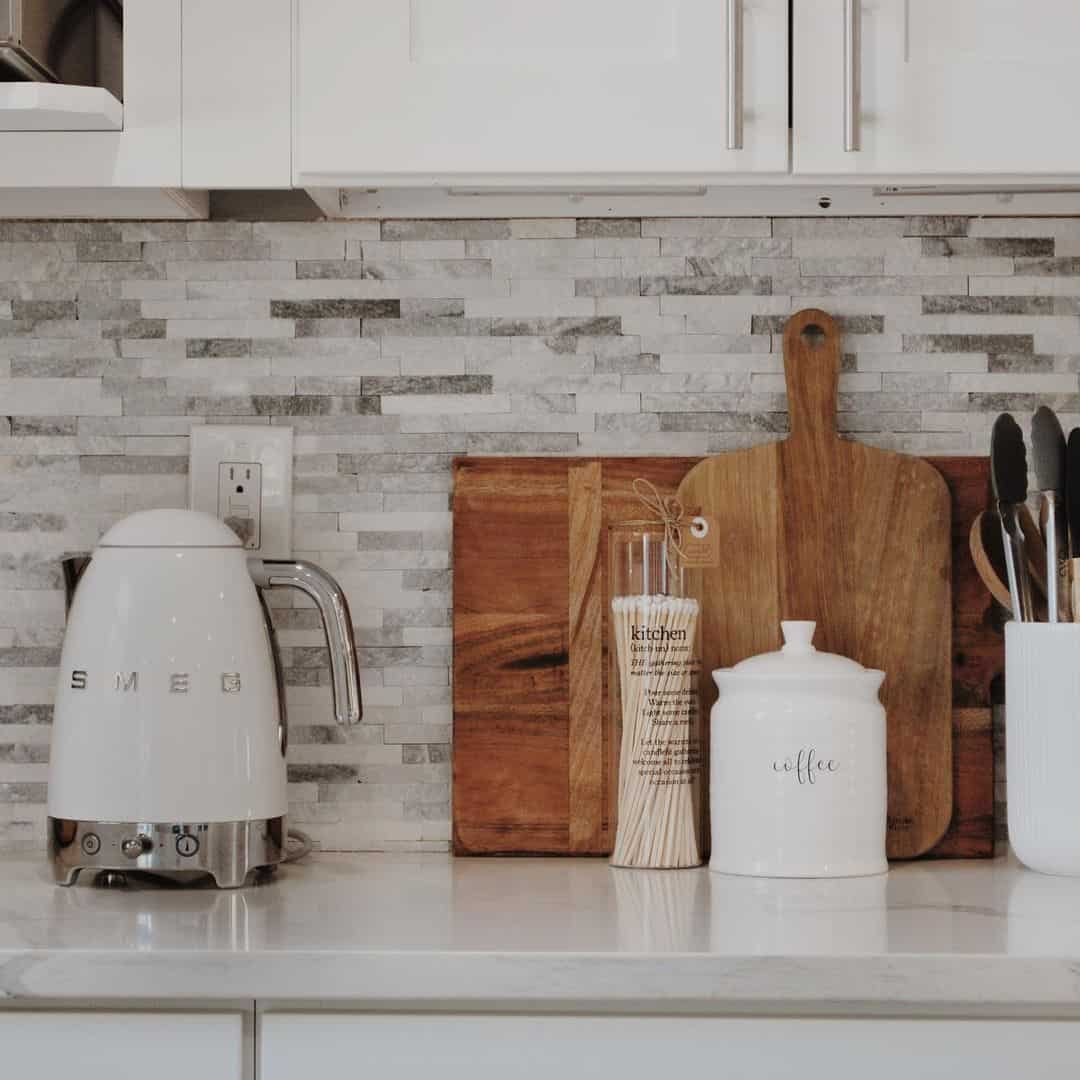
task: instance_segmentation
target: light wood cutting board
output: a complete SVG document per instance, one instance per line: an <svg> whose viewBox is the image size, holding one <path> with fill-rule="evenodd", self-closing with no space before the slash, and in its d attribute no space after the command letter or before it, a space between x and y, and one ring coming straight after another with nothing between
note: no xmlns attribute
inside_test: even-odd
<svg viewBox="0 0 1080 1080"><path fill-rule="evenodd" d="M805 310L790 317L784 333L785 374L792 433L784 441L707 458L688 473L677 491L687 509L714 517L720 531L721 565L701 571L704 670L729 666L749 656L779 648L782 619L816 620L818 649L845 655L888 674L881 694L888 714L888 855L905 859L927 852L945 833L952 814L950 496L941 474L925 461L839 438L836 424L837 390L841 356L839 327L824 311Z"/></svg>

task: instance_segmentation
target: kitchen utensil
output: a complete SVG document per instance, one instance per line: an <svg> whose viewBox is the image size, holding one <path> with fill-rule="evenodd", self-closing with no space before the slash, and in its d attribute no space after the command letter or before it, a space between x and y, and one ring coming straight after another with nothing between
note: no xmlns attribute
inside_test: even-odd
<svg viewBox="0 0 1080 1080"><path fill-rule="evenodd" d="M1066 457L1066 510L1069 527L1070 547L1070 558L1080 557L1080 427L1071 431L1067 440Z"/></svg>
<svg viewBox="0 0 1080 1080"><path fill-rule="evenodd" d="M970 535L970 548L973 561L981 579L994 599L1011 613L1013 600L1007 581L1008 575L1000 519L988 512L984 512L973 522Z"/></svg>
<svg viewBox="0 0 1080 1080"><path fill-rule="evenodd" d="M1041 505L1040 518L1046 553L1047 577L1048 622L1070 621L1068 557L1068 527L1065 508L1066 440L1056 414L1049 407L1043 406L1035 411L1032 423L1033 460Z"/></svg>
<svg viewBox="0 0 1080 1080"><path fill-rule="evenodd" d="M1071 431L1067 442L1066 459L1066 511L1068 522L1070 566L1069 574L1070 584L1071 612L1073 621L1080 621L1080 562L1077 557L1080 556L1080 427Z"/></svg>
<svg viewBox="0 0 1080 1080"><path fill-rule="evenodd" d="M640 476L669 496L698 458L574 458L470 457L456 460L454 469L454 632L453 847L458 854L610 854L615 818L615 777L619 738L611 719L606 605L609 524L643 515L631 485ZM930 459L951 490L953 561L953 710L954 810L947 835L929 852L930 857L988 857L993 852L993 755L989 688L1004 666L1004 648L990 598L976 572L968 548L971 523L991 497L987 457Z"/></svg>
<svg viewBox="0 0 1080 1080"><path fill-rule="evenodd" d="M248 559L237 536L214 517L186 510L154 510L133 514L108 530L75 586L62 652L53 726L48 792L49 844L54 876L60 884L72 884L82 869L143 870L186 876L192 871L209 872L221 887L240 886L259 868L275 866L282 858L287 812L285 757L287 734L280 666L261 589L290 585L308 594L320 612L327 632L335 708L340 724L360 719L360 693L351 620L343 592L326 572L309 562Z"/></svg>
<svg viewBox="0 0 1080 1080"><path fill-rule="evenodd" d="M972 524L970 535L970 553L980 577L989 592L1003 608L1012 613L1012 600L1007 581L1008 575L1000 519L989 511L981 513ZM1034 599L1036 620L1040 621L1046 619L1045 581L1040 575L1038 569L1029 563L1029 570L1036 593ZM1028 553L1041 550L1041 546L1028 543L1025 548Z"/></svg>
<svg viewBox="0 0 1080 1080"><path fill-rule="evenodd" d="M783 622L784 644L780 651L749 658L712 674L720 693L711 713L711 771L712 871L774 877L847 877L886 872L886 713L877 696L886 673L867 669L853 660L817 651L813 646L814 622Z"/></svg>
<svg viewBox="0 0 1080 1080"><path fill-rule="evenodd" d="M1030 575L1028 570L1025 537L1018 518L1018 508L1027 499L1027 458L1022 432L1010 414L1002 414L994 423L991 445L991 471L994 494L1001 523L1011 599L1011 608L1016 619L1027 622L1034 621L1034 609Z"/></svg>
<svg viewBox="0 0 1080 1080"><path fill-rule="evenodd" d="M1012 622L1006 626L1006 722L1009 843L1019 859L1031 869L1059 875L1080 875L1080 786L1076 780L1080 761L1080 698L1077 694L1077 670L1080 665L1080 624L1032 624Z"/></svg>
<svg viewBox="0 0 1080 1080"><path fill-rule="evenodd" d="M1045 599L1048 590L1047 581L1047 553L1042 531L1027 504L1021 504L1016 507L1016 514L1023 539L1026 564L1032 587L1036 594L1034 598L1037 607L1039 594Z"/></svg>
<svg viewBox="0 0 1080 1080"><path fill-rule="evenodd" d="M951 637L949 493L938 471L921 460L841 439L836 431L836 398L840 364L840 333L834 321L822 311L808 310L791 316L784 332L785 369L792 434L784 441L708 458L689 472L677 491L683 505L713 520L720 531L722 558L717 568L702 569L703 661L707 668L724 667L777 646L780 619L816 620L821 647L888 674L882 697L889 717L889 856L914 857L932 848L945 832L951 817Z"/></svg>

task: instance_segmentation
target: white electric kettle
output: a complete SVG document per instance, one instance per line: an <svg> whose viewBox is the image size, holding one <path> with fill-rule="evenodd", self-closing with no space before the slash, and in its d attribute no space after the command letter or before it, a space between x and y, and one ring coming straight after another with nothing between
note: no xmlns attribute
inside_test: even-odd
<svg viewBox="0 0 1080 1080"><path fill-rule="evenodd" d="M211 874L222 888L243 885L257 870L279 864L284 854L287 806L285 756L287 737L281 671L268 613L259 590L280 585L300 588L316 603L327 631L335 709L339 723L357 723L362 710L352 622L343 592L329 575L309 562L249 559L236 535L213 516L185 510L151 510L130 516L106 532L92 558L64 562L69 608L55 704L48 791L49 850L56 882L72 885L82 869L150 871L187 877L193 870Z"/></svg>

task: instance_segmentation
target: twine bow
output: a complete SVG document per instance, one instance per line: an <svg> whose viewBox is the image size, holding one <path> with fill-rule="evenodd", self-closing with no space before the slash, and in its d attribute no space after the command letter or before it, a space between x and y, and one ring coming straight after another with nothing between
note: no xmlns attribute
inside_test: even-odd
<svg viewBox="0 0 1080 1080"><path fill-rule="evenodd" d="M647 520L626 523L633 525L663 525L669 565L675 568L674 554L680 561L685 558L682 546L682 529L689 521L682 503L676 496L663 496L653 484L644 478L638 478L633 481L633 489L639 500L654 516Z"/></svg>

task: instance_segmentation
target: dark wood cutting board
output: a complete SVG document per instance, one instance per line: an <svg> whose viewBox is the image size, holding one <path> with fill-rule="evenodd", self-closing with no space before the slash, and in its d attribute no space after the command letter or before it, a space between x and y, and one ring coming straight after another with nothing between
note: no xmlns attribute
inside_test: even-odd
<svg viewBox="0 0 1080 1080"><path fill-rule="evenodd" d="M606 696L606 525L641 514L629 488L638 475L670 494L699 458L644 458L463 458L455 462L454 529L454 849L457 854L608 854L612 843L615 766L610 714ZM988 504L989 471L987 458L932 458L952 492L954 640L953 669L953 820L931 857L981 857L993 854L993 761L990 722L990 686L1003 667L1003 649L991 602L967 553L967 535L974 517Z"/></svg>

